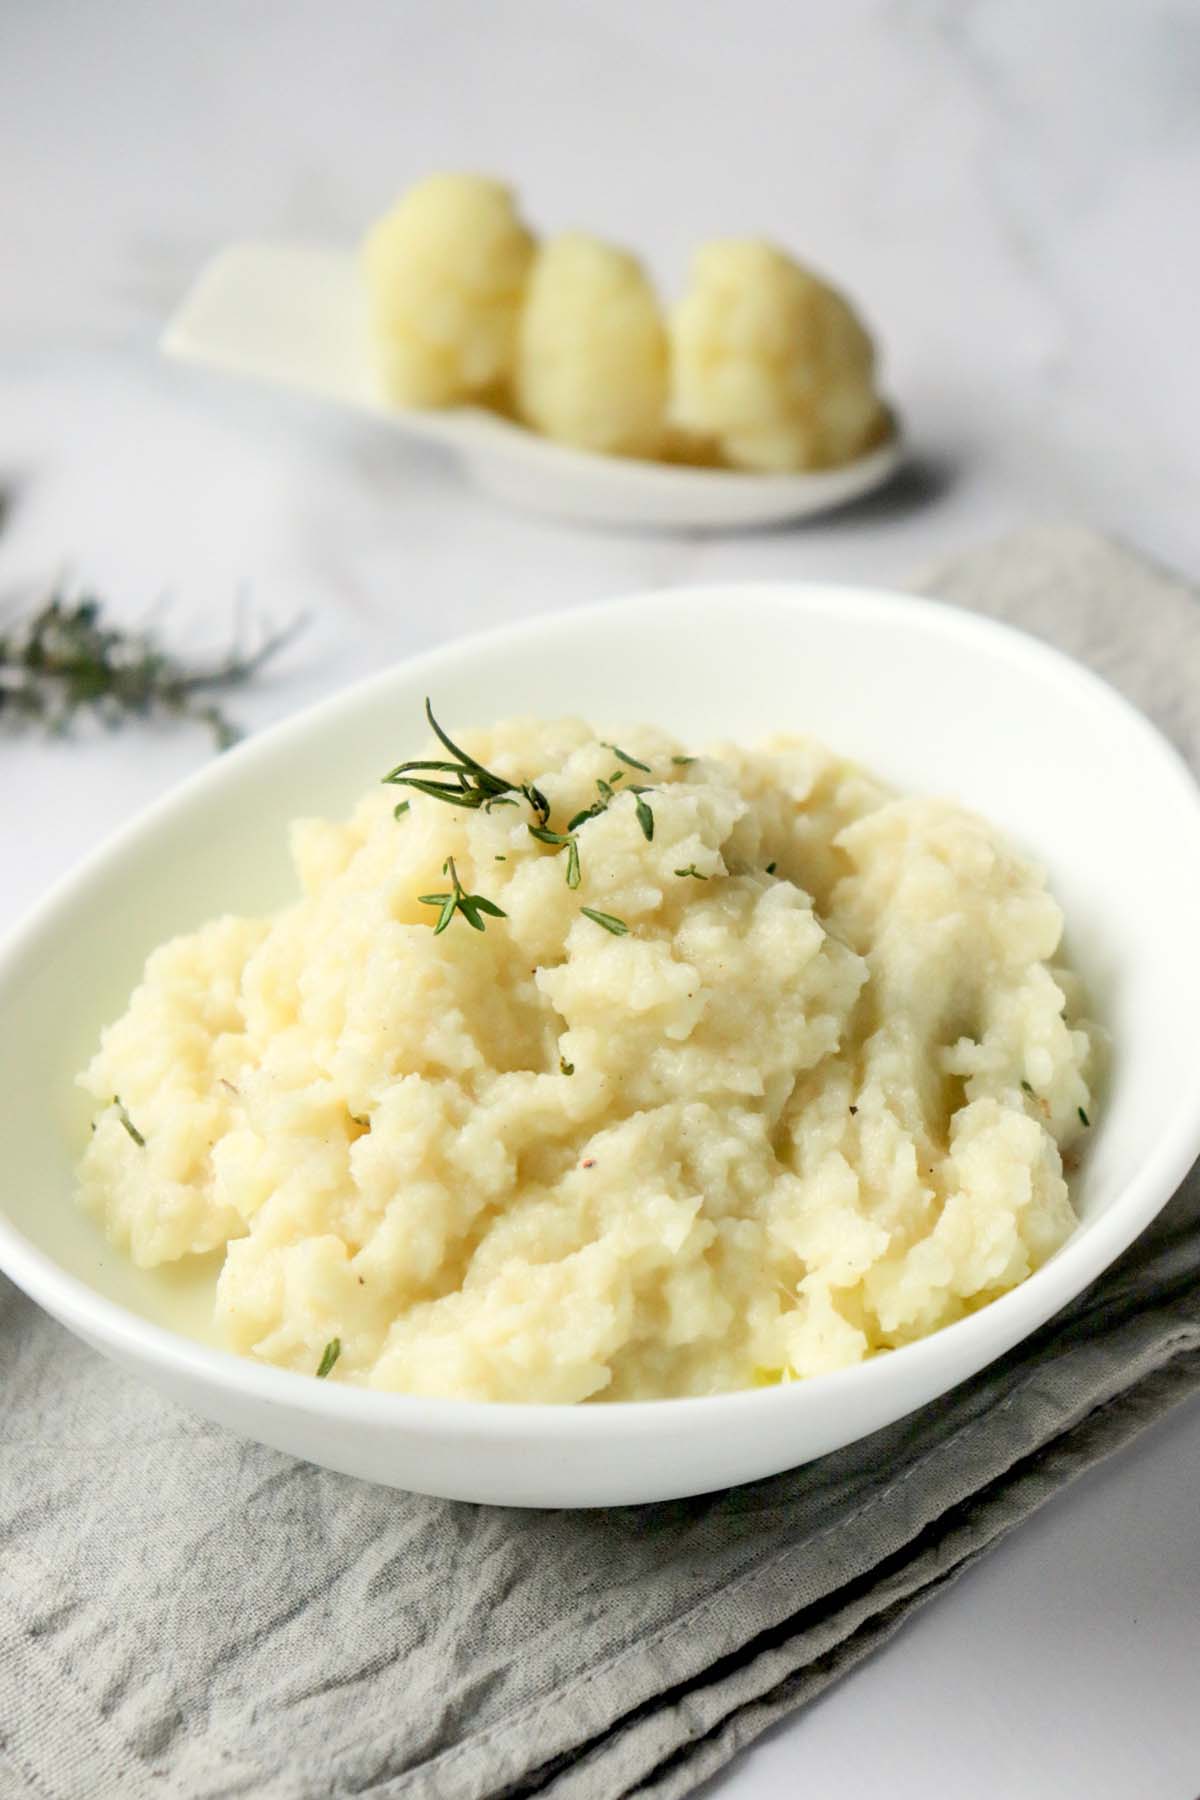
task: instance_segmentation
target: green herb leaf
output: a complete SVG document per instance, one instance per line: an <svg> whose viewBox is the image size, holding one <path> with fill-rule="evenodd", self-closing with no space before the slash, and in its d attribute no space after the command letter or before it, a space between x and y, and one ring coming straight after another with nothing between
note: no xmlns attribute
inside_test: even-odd
<svg viewBox="0 0 1200 1800"><path fill-rule="evenodd" d="M561 1074L568 1076L574 1075L575 1067L573 1063L567 1061L564 1057L560 1056L560 1061L559 1065Z"/></svg>
<svg viewBox="0 0 1200 1800"><path fill-rule="evenodd" d="M671 757L672 763L677 766L688 766L694 763L698 759L694 756L677 754Z"/></svg>
<svg viewBox="0 0 1200 1800"><path fill-rule="evenodd" d="M684 868L679 868L674 871L675 875L681 878L690 877L702 881L707 881L709 876L699 871L694 863Z"/></svg>
<svg viewBox="0 0 1200 1800"><path fill-rule="evenodd" d="M777 867L777 862L773 861L766 866L766 873L772 876L775 874Z"/></svg>
<svg viewBox="0 0 1200 1800"><path fill-rule="evenodd" d="M544 824L548 821L550 810L549 803L539 789L531 783L522 784L521 791L532 808Z"/></svg>
<svg viewBox="0 0 1200 1800"><path fill-rule="evenodd" d="M339 1337L335 1337L326 1344L316 1371L317 1378L324 1379L329 1376L341 1355L341 1343Z"/></svg>
<svg viewBox="0 0 1200 1800"><path fill-rule="evenodd" d="M574 889L580 885L580 860L577 840L572 832L562 833L556 832L544 827L528 826L529 834L539 841L555 847L566 847L568 851L566 870L566 882L568 887Z"/></svg>
<svg viewBox="0 0 1200 1800"><path fill-rule="evenodd" d="M1030 1083L1026 1079L1022 1079L1020 1084L1022 1089L1027 1095L1032 1096L1034 1091Z"/></svg>
<svg viewBox="0 0 1200 1800"><path fill-rule="evenodd" d="M630 929L627 923L614 916L596 909L585 907L581 907L582 914L601 927L612 934L619 936L628 934Z"/></svg>
<svg viewBox="0 0 1200 1800"><path fill-rule="evenodd" d="M601 740L602 746L612 750L619 760L629 766L649 773L651 771L649 766L625 752L616 744Z"/></svg>
<svg viewBox="0 0 1200 1800"><path fill-rule="evenodd" d="M453 741L439 724L432 712L430 701L426 698L425 711L431 730L455 760L449 762L430 759L411 759L397 765L383 777L384 783L409 786L425 795L451 805L473 809L484 807L489 811L496 805L515 805L514 793L521 793L544 824L549 815L549 806L541 792L531 784L519 784L505 779L488 770ZM428 779L430 774L453 775L454 781L441 782Z"/></svg>
<svg viewBox="0 0 1200 1800"><path fill-rule="evenodd" d="M489 772L473 757L454 742L439 724L432 712L430 698L426 696L424 706L426 717L432 731L454 759L455 763L474 774L497 792L504 792L514 784L503 781Z"/></svg>
<svg viewBox="0 0 1200 1800"><path fill-rule="evenodd" d="M410 810L411 802L406 800L399 803L395 806L393 814L394 818L398 820Z"/></svg>
<svg viewBox="0 0 1200 1800"><path fill-rule="evenodd" d="M487 797L482 791L403 775L390 775L384 778L385 784L406 785L430 798L437 799L453 806L477 810L484 805Z"/></svg>
<svg viewBox="0 0 1200 1800"><path fill-rule="evenodd" d="M1082 1106L1078 1106L1077 1112L1081 1122L1084 1127L1090 1127L1090 1119Z"/></svg>
<svg viewBox="0 0 1200 1800"><path fill-rule="evenodd" d="M146 1140L142 1134L134 1124L119 1096L114 1096L112 1103L118 1114L119 1120L128 1134L139 1148L144 1148Z"/></svg>
<svg viewBox="0 0 1200 1800"><path fill-rule="evenodd" d="M654 834L654 818L650 807L639 792L634 789L635 793L635 805L638 822L647 841L652 841Z"/></svg>
<svg viewBox="0 0 1200 1800"><path fill-rule="evenodd" d="M449 925L457 910L465 919L470 927L481 932L486 929L481 914L502 918L507 916L499 906L484 896L467 894L462 886L457 873L453 857L448 857L442 869L449 874L452 882L452 890L448 893L418 895L418 903L442 908L433 931L434 936L440 935Z"/></svg>

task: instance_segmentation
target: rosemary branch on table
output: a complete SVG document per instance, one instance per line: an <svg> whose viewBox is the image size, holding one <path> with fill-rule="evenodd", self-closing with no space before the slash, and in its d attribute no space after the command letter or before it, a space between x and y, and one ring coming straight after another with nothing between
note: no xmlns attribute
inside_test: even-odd
<svg viewBox="0 0 1200 1800"><path fill-rule="evenodd" d="M62 735L85 713L114 728L133 719L161 717L197 722L209 728L219 751L236 742L241 733L212 696L245 684L298 633L305 621L297 619L278 631L267 631L250 650L235 642L226 655L215 662L190 664L166 649L150 630L120 626L106 620L103 603L89 592L74 598L59 589L29 615L0 630L0 727L15 731L34 726Z"/></svg>

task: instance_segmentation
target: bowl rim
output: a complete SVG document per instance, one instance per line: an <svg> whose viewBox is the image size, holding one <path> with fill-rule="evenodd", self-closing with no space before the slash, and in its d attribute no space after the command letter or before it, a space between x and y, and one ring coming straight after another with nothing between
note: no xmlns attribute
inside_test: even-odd
<svg viewBox="0 0 1200 1800"><path fill-rule="evenodd" d="M930 1365L953 1369L938 1391L957 1384L1025 1338L1085 1290L1161 1210L1200 1153L1200 1062L1151 1152L1109 1211L1012 1290L932 1334L850 1367L787 1382L723 1393L593 1404L469 1400L382 1391L323 1381L192 1339L99 1294L24 1235L0 1208L0 1267L28 1296L86 1339L177 1379L333 1423L512 1443L538 1434L592 1443L657 1433L671 1427L749 1423L755 1409L776 1421L817 1393L829 1399L865 1386L882 1393ZM565 632L599 615L676 611L693 619L697 602L744 605L755 602L905 622L1051 676L1122 719L1160 770L1200 848L1200 786L1182 755L1144 714L1105 680L1057 648L1012 625L947 602L880 587L815 580L735 580L644 590L578 608L552 610L485 632L467 635L395 662L279 721L191 774L126 822L71 869L0 940L0 983L76 903L77 895L180 804L306 733L352 710L399 679L431 678L462 655Z"/></svg>

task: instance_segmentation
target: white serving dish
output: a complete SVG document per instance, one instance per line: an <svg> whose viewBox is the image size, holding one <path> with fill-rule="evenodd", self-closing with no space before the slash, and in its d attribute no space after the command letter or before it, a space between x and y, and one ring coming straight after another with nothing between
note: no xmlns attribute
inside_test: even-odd
<svg viewBox="0 0 1200 1800"><path fill-rule="evenodd" d="M771 1474L866 1435L932 1400L1026 1337L1102 1271L1162 1207L1200 1149L1200 1066L1194 1053L1200 966L1194 900L1200 889L1200 795L1179 757L1140 715L1095 677L1040 643L980 618L921 599L831 586L740 586L660 592L467 640L398 666L235 749L165 798L61 884L0 950L0 1266L35 1299L103 1354L196 1411L284 1451L373 1481L472 1501L586 1507L680 1497ZM513 713L574 711L606 723L655 718L698 745L719 734L751 739L779 727L808 729L907 788L948 791L979 808L1042 858L1069 920L1071 953L1114 1040L1111 1078L1074 1191L1082 1222L1070 1242L1023 1286L935 1336L857 1367L801 1383L711 1398L566 1408L438 1401L357 1390L241 1360L203 1341L202 1283L167 1285L130 1269L73 1205L72 1168L87 1128L87 1106L72 1085L104 1022L120 1011L150 947L220 911L267 909L291 893L284 826L298 812L342 814L372 780L422 741L425 693L450 727Z"/></svg>
<svg viewBox="0 0 1200 1800"><path fill-rule="evenodd" d="M231 245L208 264L163 334L161 347L168 355L318 395L341 406L373 414L403 435L446 447L479 486L516 506L575 521L646 528L720 530L773 524L826 512L878 488L893 475L903 456L898 423L889 441L845 467L812 473L761 475L651 463L568 449L476 406L429 410L395 408L381 396L373 369L363 287L354 253L338 247L286 241Z"/></svg>

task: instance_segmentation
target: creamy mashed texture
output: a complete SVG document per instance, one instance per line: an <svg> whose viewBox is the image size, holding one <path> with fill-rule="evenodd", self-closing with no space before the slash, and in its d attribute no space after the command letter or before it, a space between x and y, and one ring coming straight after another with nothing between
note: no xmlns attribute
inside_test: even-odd
<svg viewBox="0 0 1200 1800"><path fill-rule="evenodd" d="M1080 1019L1077 982L1057 961L1063 920L1038 871L976 816L942 800L900 796L811 740L782 738L752 751L723 743L702 757L648 726L605 735L572 721L513 721L461 740L499 778L535 784L559 844L532 836L540 817L519 789L474 810L395 786L370 792L345 824L305 819L292 832L301 897L271 918L223 917L156 950L124 1016L108 1028L81 1082L100 1105L80 1170L81 1200L140 1266L224 1251L214 1305L224 1339L243 1353L311 1374L337 1338L333 1379L428 1395L549 1402L703 1394L834 1370L930 1333L1019 1283L1063 1242L1076 1224L1063 1171L1089 1127L1096 1033ZM455 911L435 935L453 879L503 913Z"/></svg>

